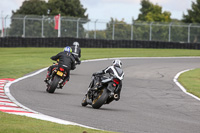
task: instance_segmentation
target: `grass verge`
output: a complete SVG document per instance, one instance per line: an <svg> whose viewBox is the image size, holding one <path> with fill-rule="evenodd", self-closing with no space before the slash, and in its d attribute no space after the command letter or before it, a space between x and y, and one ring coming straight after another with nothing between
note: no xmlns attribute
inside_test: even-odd
<svg viewBox="0 0 200 133"><path fill-rule="evenodd" d="M180 75L179 79L178 80L187 90L187 92L191 93L200 98L200 67L199 69L195 69L184 73Z"/></svg>
<svg viewBox="0 0 200 133"><path fill-rule="evenodd" d="M18 78L23 76L26 74L39 69L50 66L53 62L49 58L54 55L63 50L62 48L0 48L0 60L1 64L0 69L0 79L5 78ZM0 129L0 133L23 133L21 132L32 133L40 132L47 133L56 133L54 132L62 133L67 132L80 133L84 131L91 133L108 133L105 131L100 131L83 128L76 126L68 126L49 122L35 119L22 116L13 115L0 112L0 122L1 124ZM97 49L93 48L82 48L82 55L81 60L93 59L102 58L125 57L171 57L194 56L200 56L200 51L198 50L169 49L130 49L132 48L126 49L127 48L121 49L117 48L113 49L109 48L101 48ZM200 88L200 83L199 85L200 79L199 68L196 72L191 71L186 74L181 75L180 82L183 84L186 82L190 83L187 85L183 85L190 89L191 83L195 80L199 81L193 85L196 88ZM188 78L188 73L193 72L192 73ZM194 80L189 81L192 76ZM193 89L199 93L200 91L196 89ZM184 80L185 76L188 81Z"/></svg>
<svg viewBox="0 0 200 133"><path fill-rule="evenodd" d="M0 133L84 133L112 133L110 132L84 128L83 127L75 126L68 125L68 126L51 122L43 121L44 120L39 120L32 118L27 117L25 116L21 116L0 112L0 122L1 124L0 129Z"/></svg>
<svg viewBox="0 0 200 133"><path fill-rule="evenodd" d="M52 61L53 62L50 58L51 56L55 55L63 50L62 48L0 48L0 60L1 64L0 69L0 79L3 78L18 78L23 76L26 74L39 69L52 65ZM98 48L100 49L94 48L82 48L82 55L81 60L93 59L102 58L125 57L171 57L192 56L200 56L200 51L198 50L173 49L142 49L122 48L124 49L116 48Z"/></svg>

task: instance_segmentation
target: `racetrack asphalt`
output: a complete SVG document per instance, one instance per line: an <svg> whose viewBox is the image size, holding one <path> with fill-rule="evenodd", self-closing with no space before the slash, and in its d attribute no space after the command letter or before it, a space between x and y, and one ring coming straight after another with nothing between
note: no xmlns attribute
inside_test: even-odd
<svg viewBox="0 0 200 133"><path fill-rule="evenodd" d="M91 80L92 73L104 69L113 62L110 60L104 60L88 62L84 62L73 71L71 71L71 76L70 81L66 84L62 90L56 90L54 94L50 94L46 92L46 87L43 81L46 75L46 71L34 76L15 83L10 86L10 91L13 97L21 104L35 111L51 116L65 120L96 128L106 130L127 133L196 133L200 131L200 102L192 97L183 93L177 85L173 81L174 76L179 72L188 69L200 67L200 58L189 58L139 58L121 59L123 64L123 69L125 73L125 77L123 81L123 88L121 95L121 99L117 102L115 101L108 105L104 105L99 109L94 109L90 106L84 107L81 106L81 102Z"/></svg>

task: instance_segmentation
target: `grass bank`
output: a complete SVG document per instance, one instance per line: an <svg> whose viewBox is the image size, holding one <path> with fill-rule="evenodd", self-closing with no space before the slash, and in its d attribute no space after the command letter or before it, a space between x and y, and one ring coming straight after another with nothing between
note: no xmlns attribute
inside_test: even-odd
<svg viewBox="0 0 200 133"><path fill-rule="evenodd" d="M192 70L184 73L180 75L179 79L178 80L187 90L190 94L191 93L200 98L200 68L198 69Z"/></svg>
<svg viewBox="0 0 200 133"><path fill-rule="evenodd" d="M0 48L0 60L1 64L0 69L0 79L3 78L17 78L21 77L30 72L46 67L51 65L53 61L49 58L52 56L63 50L62 48ZM127 48L121 49L117 48L113 49L109 48L98 48L100 49L92 48L82 48L82 53L81 60L93 59L102 58L125 57L171 57L192 56L200 56L200 51L198 50L192 50L172 49L137 49Z"/></svg>
<svg viewBox="0 0 200 133"><path fill-rule="evenodd" d="M51 122L44 121L31 118L25 116L21 116L0 112L0 125L1 123L0 129L0 133L84 133L112 133L112 132L89 129L77 126L73 126L69 125L69 126L64 125Z"/></svg>
<svg viewBox="0 0 200 133"><path fill-rule="evenodd" d="M5 78L17 78L21 77L30 72L46 67L50 66L53 62L49 58L54 55L63 50L62 48L0 48L0 63L1 61L0 70L0 79ZM38 120L22 116L13 115L0 112L0 122L1 124L0 129L0 133L23 133L21 132L32 133L40 132L47 133L56 133L54 132L62 133L66 132L81 133L85 131L89 133L108 133L105 131L100 131L82 128L77 126L67 126L40 120ZM93 59L102 58L125 57L172 57L195 56L200 56L200 50L193 50L171 49L115 49L105 48L107 49L99 48L101 49L87 48L82 48L82 55L81 60ZM200 73L199 75L200 69L188 72L186 75L184 73L180 78L180 82L187 88L192 88L189 86L195 86L195 88L200 88ZM199 81L194 85L190 85L194 80ZM199 93L200 91L196 89L193 89ZM190 80L192 76L192 81Z"/></svg>

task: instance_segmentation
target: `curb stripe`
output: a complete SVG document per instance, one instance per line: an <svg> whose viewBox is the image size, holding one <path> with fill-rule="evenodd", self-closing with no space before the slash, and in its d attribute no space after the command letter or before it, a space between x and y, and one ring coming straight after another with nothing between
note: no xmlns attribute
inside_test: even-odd
<svg viewBox="0 0 200 133"><path fill-rule="evenodd" d="M11 112L16 113L34 113L32 112L22 111L12 110L8 110L0 109L0 111L5 112L13 113Z"/></svg>
<svg viewBox="0 0 200 133"><path fill-rule="evenodd" d="M6 97L1 97L0 95L0 99L10 99Z"/></svg>
<svg viewBox="0 0 200 133"><path fill-rule="evenodd" d="M5 84L11 81L14 81L14 79L9 79L3 80L5 79L1 80L0 81L0 111L13 114L20 113L20 114L33 113L33 112L28 111L18 106L11 101L8 97L8 96L5 95L4 86Z"/></svg>
<svg viewBox="0 0 200 133"><path fill-rule="evenodd" d="M9 107L17 108L21 108L17 106L5 105L0 105L0 107L8 107L11 108Z"/></svg>
<svg viewBox="0 0 200 133"><path fill-rule="evenodd" d="M4 101L0 100L0 104L1 102L6 103L12 103L14 102L8 101Z"/></svg>

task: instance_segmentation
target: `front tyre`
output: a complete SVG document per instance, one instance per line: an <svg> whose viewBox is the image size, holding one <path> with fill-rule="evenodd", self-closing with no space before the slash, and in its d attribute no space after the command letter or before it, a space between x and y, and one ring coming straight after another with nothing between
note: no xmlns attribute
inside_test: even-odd
<svg viewBox="0 0 200 133"><path fill-rule="evenodd" d="M54 93L54 92L57 87L60 80L60 77L56 76L58 75L55 75L53 81L52 80L49 86L48 85L47 91L50 93Z"/></svg>
<svg viewBox="0 0 200 133"><path fill-rule="evenodd" d="M99 93L96 99L94 99L92 103L92 107L95 109L99 109L106 101L109 95L108 91L106 90L108 89L102 89Z"/></svg>

